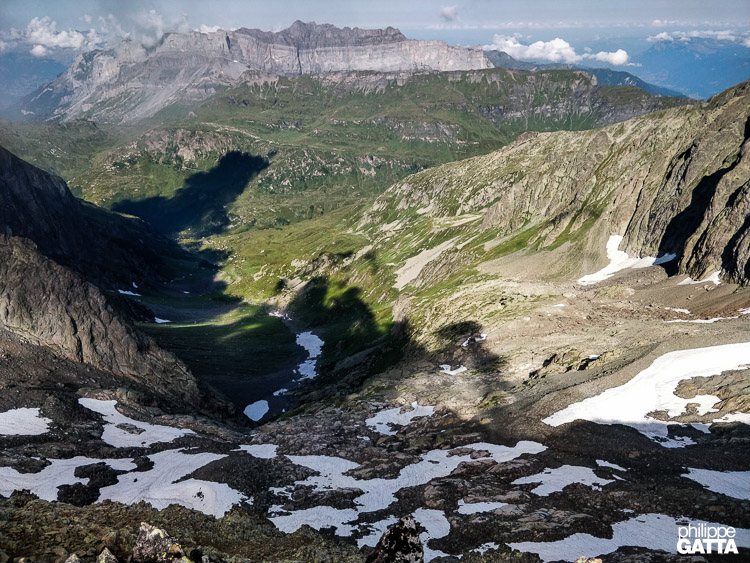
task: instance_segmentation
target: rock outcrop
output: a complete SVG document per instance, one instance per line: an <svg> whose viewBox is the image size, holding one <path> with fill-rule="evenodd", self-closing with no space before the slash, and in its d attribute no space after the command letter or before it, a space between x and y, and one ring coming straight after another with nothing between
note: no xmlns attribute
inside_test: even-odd
<svg viewBox="0 0 750 563"><path fill-rule="evenodd" d="M634 256L658 256L676 253L676 259L666 265L670 273L682 272L698 279L717 269L726 279L741 283L750 280L750 115L750 82L745 82L699 105L653 113L596 131L524 134L513 144L494 153L424 171L399 182L380 197L363 221L363 226L379 221L393 210L417 209L421 215L440 217L483 212L482 230L495 229L500 237L526 232L525 246L546 249L577 241L587 256L595 255L603 266L603 251L607 235L624 235L620 249Z"/></svg>
<svg viewBox="0 0 750 563"><path fill-rule="evenodd" d="M339 29L333 26L298 22L278 33L244 29L206 33L166 34L155 48L147 49L131 41L124 42L118 50L97 50L79 55L68 70L21 101L17 108L18 116L32 116L36 119L67 119L86 117L108 122L128 122L150 116L172 103L191 104L204 99L237 80L246 70L257 70L280 75L292 75L360 70L375 71L441 71L492 68L481 50L448 45L441 41L409 40L392 27L382 30Z"/></svg>
<svg viewBox="0 0 750 563"><path fill-rule="evenodd" d="M412 516L405 516L386 530L376 546L372 554L367 558L366 563L422 563L424 559L424 550L417 531L415 521Z"/></svg>
<svg viewBox="0 0 750 563"><path fill-rule="evenodd" d="M34 243L25 239L0 235L0 327L19 335L34 344L48 347L63 357L93 366L137 382L159 395L194 405L200 403L197 382L182 363L120 317L108 303L106 297L94 286L80 276L39 253Z"/></svg>

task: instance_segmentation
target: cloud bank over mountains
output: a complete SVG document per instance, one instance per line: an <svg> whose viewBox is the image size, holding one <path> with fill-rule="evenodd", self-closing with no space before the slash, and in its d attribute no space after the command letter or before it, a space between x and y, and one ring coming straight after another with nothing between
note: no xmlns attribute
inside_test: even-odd
<svg viewBox="0 0 750 563"><path fill-rule="evenodd" d="M80 21L89 28L81 30L71 28L59 29L56 21L47 16L33 17L23 29L12 28L0 31L0 53L12 49L26 50L36 57L47 57L56 55L63 51L85 51L97 48L117 46L122 39L130 39L148 47L156 45L167 32L186 32L190 30L187 14L181 13L167 17L153 9L137 11L120 18L112 14L94 17L88 14L81 16Z"/></svg>
<svg viewBox="0 0 750 563"><path fill-rule="evenodd" d="M553 62L574 64L589 60L594 60L607 63L616 66L638 66L631 62L627 51L620 49L610 52L606 51L577 53L574 47L564 39L556 38L549 41L537 41L530 44L522 44L516 36L500 35L495 34L493 38L493 44L483 46L485 50L497 50L502 51L517 59L524 60L545 60Z"/></svg>

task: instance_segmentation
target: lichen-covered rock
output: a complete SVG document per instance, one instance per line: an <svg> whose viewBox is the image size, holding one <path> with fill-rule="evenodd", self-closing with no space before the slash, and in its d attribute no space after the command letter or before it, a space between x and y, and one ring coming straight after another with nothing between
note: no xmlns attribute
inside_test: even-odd
<svg viewBox="0 0 750 563"><path fill-rule="evenodd" d="M366 563L422 563L424 559L423 547L419 538L414 518L409 515L402 518L387 529L379 541L374 552L367 558Z"/></svg>
<svg viewBox="0 0 750 563"><path fill-rule="evenodd" d="M102 551L97 558L97 563L118 563L117 558L113 555L109 549L105 547L103 551Z"/></svg>
<svg viewBox="0 0 750 563"><path fill-rule="evenodd" d="M183 555L183 549L167 532L142 521L136 542L133 548L132 558L135 563L157 563L179 561L188 561Z"/></svg>

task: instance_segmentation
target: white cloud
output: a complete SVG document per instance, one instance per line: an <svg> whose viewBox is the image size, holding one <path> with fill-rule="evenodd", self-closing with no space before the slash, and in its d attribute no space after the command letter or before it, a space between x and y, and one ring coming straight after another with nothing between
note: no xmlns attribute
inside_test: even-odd
<svg viewBox="0 0 750 563"><path fill-rule="evenodd" d="M206 34L216 32L220 30L222 28L219 26L208 26L204 24L203 24L196 30L201 33Z"/></svg>
<svg viewBox="0 0 750 563"><path fill-rule="evenodd" d="M574 48L565 40L558 38L548 41L537 41L528 45L521 44L516 37L498 35L493 36L493 44L485 47L485 49L494 49L502 51L515 58L520 59L540 59L555 62L575 63L581 61L582 57L576 53Z"/></svg>
<svg viewBox="0 0 750 563"><path fill-rule="evenodd" d="M57 31L57 23L48 16L41 17L43 18L34 17L27 26L25 31L25 40L36 45L51 48L66 48L79 49L87 45L91 42L92 36L71 29L63 31ZM96 41L96 36L94 31L93 39Z"/></svg>
<svg viewBox="0 0 750 563"><path fill-rule="evenodd" d="M602 51L595 54L591 54L587 53L583 55L584 58L588 58L608 63L614 66L621 66L629 63L629 55L624 49L618 49L614 52L606 52Z"/></svg>
<svg viewBox="0 0 750 563"><path fill-rule="evenodd" d="M583 54L578 54L572 45L559 37L549 41L537 41L527 45L520 43L515 36L494 35L493 44L485 46L486 50L495 49L504 52L517 59L547 60L553 62L559 62L571 64L579 63L585 59L589 59L608 63L615 66L619 66L632 64L626 51L621 49L611 52L601 51L597 53L591 53L587 48Z"/></svg>
<svg viewBox="0 0 750 563"><path fill-rule="evenodd" d="M459 20L458 7L454 5L455 6L441 6L439 16L442 21L447 23L452 22Z"/></svg>
<svg viewBox="0 0 750 563"><path fill-rule="evenodd" d="M750 36L748 36L742 43L743 46L750 48Z"/></svg>
<svg viewBox="0 0 750 563"><path fill-rule="evenodd" d="M653 36L650 36L646 39L651 42L668 41L675 41L688 42L694 39L713 39L717 41L721 41L732 42L741 41L742 37L735 31L727 29L721 30L707 30L700 30L664 32L659 33Z"/></svg>
<svg viewBox="0 0 750 563"><path fill-rule="evenodd" d="M46 56L48 53L48 49L41 45L38 44L33 46L33 48L29 51L32 55L36 57L41 57L39 58Z"/></svg>
<svg viewBox="0 0 750 563"><path fill-rule="evenodd" d="M171 32L186 33L189 29L187 14L181 13L172 18L167 19L160 13L153 9L147 11L143 10L136 13L131 17L136 26L135 30L130 34L131 38L148 47L152 46L158 43L166 33Z"/></svg>
<svg viewBox="0 0 750 563"><path fill-rule="evenodd" d="M88 14L84 14L80 19L85 23L87 24L91 24L92 21L92 17Z"/></svg>

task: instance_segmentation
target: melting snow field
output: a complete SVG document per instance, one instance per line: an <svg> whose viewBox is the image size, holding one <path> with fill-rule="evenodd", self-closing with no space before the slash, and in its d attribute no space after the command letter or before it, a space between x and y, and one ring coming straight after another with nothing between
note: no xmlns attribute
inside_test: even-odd
<svg viewBox="0 0 750 563"><path fill-rule="evenodd" d="M125 470L137 469L131 460L122 459L116 460L101 460L78 456L70 459L49 459L50 464L37 473L21 473L10 467L0 467L0 494L7 497L14 491L26 489L31 491L43 500L52 501L57 500L59 485L72 485L76 483L88 484L88 478L79 478L74 475L76 468L83 466L104 462L114 469Z"/></svg>
<svg viewBox="0 0 750 563"><path fill-rule="evenodd" d="M264 400L259 400L249 405L244 409L244 413L247 417L256 422L262 419L269 410L269 405L268 401Z"/></svg>
<svg viewBox="0 0 750 563"><path fill-rule="evenodd" d="M397 407L381 411L366 420L365 424L377 432L386 435L396 435L396 431L391 429L391 425L400 426L406 426L414 419L418 417L428 417L434 415L434 407L430 406L419 406L416 401L411 404L412 410L402 412L401 408Z"/></svg>
<svg viewBox="0 0 750 563"><path fill-rule="evenodd" d="M119 475L117 484L102 488L97 503L107 499L127 504L132 504L142 501L150 503L154 508L162 509L172 504L178 504L221 518L233 505L247 499L244 495L223 483L192 479L175 482L212 462L223 458L227 455L208 453L187 454L177 450L169 450L148 456L154 464L153 469L145 472L136 472ZM115 460L106 460L108 464Z"/></svg>
<svg viewBox="0 0 750 563"><path fill-rule="evenodd" d="M298 334L296 338L296 343L304 348L308 353L308 359L298 366L298 371L303 379L311 379L317 376L316 367L317 359L320 355L324 341L310 331Z"/></svg>
<svg viewBox="0 0 750 563"><path fill-rule="evenodd" d="M17 408L0 413L0 435L23 435L27 436L45 434L48 430L48 426L53 421L40 415L40 408Z"/></svg>
<svg viewBox="0 0 750 563"><path fill-rule="evenodd" d="M675 258L676 254L667 254L657 258L653 257L635 258L630 258L626 252L618 250L619 246L622 242L623 236L617 235L611 235L606 245L607 256L610 262L606 267L592 274L586 275L577 280L580 285L591 285L605 280L611 277L616 273L627 268L644 268L669 262Z"/></svg>
<svg viewBox="0 0 750 563"><path fill-rule="evenodd" d="M567 486L571 484L578 483L589 486L603 486L615 481L597 477L592 469L586 467L576 466L564 465L555 469L546 469L542 472L537 474L517 479L511 483L512 485L535 483L540 483L537 487L531 490L532 493L541 496L547 496L551 493L561 491Z"/></svg>
<svg viewBox="0 0 750 563"><path fill-rule="evenodd" d="M709 377L750 363L750 342L670 352L656 359L650 366L623 385L609 389L601 394L573 404L542 421L548 425L557 426L580 419L603 424L622 424L630 426L665 446L682 447L693 441L668 439L668 425L673 423L648 417L649 413L656 411L667 411L669 417L675 417L684 413L688 403L698 403L698 415L714 412L714 405L721 400L712 395L701 395L688 399L677 397L674 392L680 381L695 377ZM750 413L732 413L712 422L750 421Z"/></svg>
<svg viewBox="0 0 750 563"><path fill-rule="evenodd" d="M525 552L537 553L544 562L564 560L573 562L581 556L592 557L611 553L623 546L635 546L675 553L678 539L678 528L681 524L674 518L660 514L646 514L613 524L613 537L609 539L582 533L576 533L562 540L551 542L530 542L508 543L509 547ZM736 543L738 547L750 547L750 530L736 528ZM693 526L704 524L708 526L721 526L721 524L691 520Z"/></svg>
<svg viewBox="0 0 750 563"><path fill-rule="evenodd" d="M525 454L537 454L547 449L537 442L520 441L513 448L486 443L476 443L463 446L452 451L432 450L422 455L420 461L402 468L398 476L394 478L359 479L346 474L359 467L357 463L342 458L329 456L285 456L294 464L309 468L318 473L287 487L271 489L275 493L290 498L296 486L312 487L316 491L330 491L340 489L359 490L363 493L353 499L354 508L341 509L324 506L288 511L284 510L281 505L274 505L269 511L269 518L281 532L291 533L306 525L319 529L323 527L334 527L338 536L350 536L355 531L368 532L370 524L356 524L360 514L384 510L396 502L396 493L402 489L423 485L434 479L447 476L462 463L473 461L471 452L488 451L488 458L500 463L506 462ZM448 533L450 528L444 513L440 511L421 509L414 516L427 530L423 540L442 537ZM425 553L435 557L441 554L425 545ZM372 538L369 534L365 541L369 542Z"/></svg>
<svg viewBox="0 0 750 563"><path fill-rule="evenodd" d="M682 475L699 483L711 491L743 500L750 500L750 471L733 471L725 472L712 470L688 468L688 473Z"/></svg>
<svg viewBox="0 0 750 563"><path fill-rule="evenodd" d="M116 400L102 400L86 398L81 398L78 402L86 408L102 415L106 423L102 435L102 440L115 447L147 447L158 442L170 442L185 435L194 434L192 430L175 428L168 426L152 424L135 420L124 415L115 409Z"/></svg>

